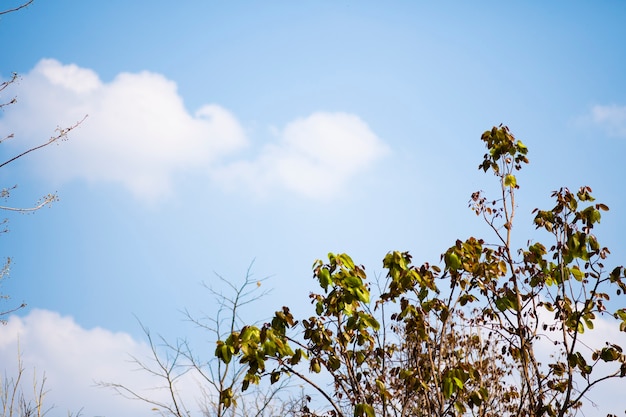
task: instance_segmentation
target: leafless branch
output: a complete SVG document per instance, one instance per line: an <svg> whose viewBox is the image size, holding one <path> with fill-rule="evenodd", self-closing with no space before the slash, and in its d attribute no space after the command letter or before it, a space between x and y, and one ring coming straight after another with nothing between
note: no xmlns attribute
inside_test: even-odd
<svg viewBox="0 0 626 417"><path fill-rule="evenodd" d="M12 9L8 9L3 11L0 11L0 15L2 15L14 12L22 9L27 7L31 4L32 4L34 0L28 0L28 1Z"/></svg>
<svg viewBox="0 0 626 417"><path fill-rule="evenodd" d="M58 127L56 130L58 133L50 138L47 142L44 143L29 149L19 154L0 164L0 168L32 152L47 146L60 140L63 140L67 138L68 133L78 127L89 115L85 115L81 120L77 122L73 125L69 127L63 128Z"/></svg>

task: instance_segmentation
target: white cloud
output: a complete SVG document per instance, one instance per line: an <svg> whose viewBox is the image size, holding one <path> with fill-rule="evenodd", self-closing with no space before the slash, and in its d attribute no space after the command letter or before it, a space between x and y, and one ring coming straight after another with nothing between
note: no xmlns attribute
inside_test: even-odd
<svg viewBox="0 0 626 417"><path fill-rule="evenodd" d="M336 195L351 177L366 169L369 165L381 157L389 153L389 149L371 130L366 123L356 116L351 114L318 112L306 118L298 119L288 124L279 134L279 141L266 145L253 161L238 161L214 172L214 178L233 187L245 186L262 195L274 187L287 189L310 198L322 198Z"/></svg>
<svg viewBox="0 0 626 417"><path fill-rule="evenodd" d="M597 105L592 108L592 121L604 128L610 136L626 138L626 106L610 105Z"/></svg>
<svg viewBox="0 0 626 417"><path fill-rule="evenodd" d="M35 370L40 382L45 372L46 380L45 386L49 391L44 400L46 407L55 406L52 415L66 415L67 411L76 413L83 408L82 416L106 416L135 417L141 415L155 415L148 404L123 398L108 389L96 386L99 381L121 383L155 399L167 400L167 392L154 388L162 383L144 372L138 371L138 366L131 361L131 355L142 360L152 358L148 344L134 340L129 334L111 332L101 328L83 329L71 317L63 317L54 312L43 310L34 310L25 317L11 316L0 333L0 362L5 366L0 371L11 377L16 377L18 343L26 376L23 380L23 388L27 396L32 392L32 371ZM195 381L181 381L182 386L195 391ZM193 401L189 401L191 407L197 406Z"/></svg>
<svg viewBox="0 0 626 417"><path fill-rule="evenodd" d="M250 144L243 128L232 113L216 104L204 105L192 115L186 110L175 83L161 75L149 72L121 73L109 82L102 82L95 72L73 64L65 65L53 59L42 59L15 88L19 103L7 108L0 116L0 132L15 132L15 151L40 144L52 135L57 127L66 127L89 115L83 124L70 135L70 140L57 149L48 149L26 159L45 177L60 182L76 179L120 184L140 198L153 199L167 195L173 187L173 176L177 173L200 172L224 186L237 188L244 192L250 189L263 194L271 189L286 190L306 197L319 198L336 194L349 179L367 168L371 163L388 152L388 148L361 119L352 114L319 112L287 124L280 134L277 142L266 146L250 161L223 162L226 156L232 161L235 153Z"/></svg>
<svg viewBox="0 0 626 417"><path fill-rule="evenodd" d="M217 105L205 105L192 115L188 113L174 83L161 75L148 72L120 74L109 83L103 83L95 72L73 65L64 65L52 59L43 59L26 75L17 87L18 104L9 107L0 122L0 132L13 132L20 147L37 145L50 137L57 126L66 127L88 115L88 119L71 135L71 140L55 152L49 151L35 159L42 173L59 181L64 181L79 178L88 180L120 183L140 197L154 198L167 194L172 185L172 175L177 171L204 168L223 155L246 146L247 140L242 128L231 113Z"/></svg>

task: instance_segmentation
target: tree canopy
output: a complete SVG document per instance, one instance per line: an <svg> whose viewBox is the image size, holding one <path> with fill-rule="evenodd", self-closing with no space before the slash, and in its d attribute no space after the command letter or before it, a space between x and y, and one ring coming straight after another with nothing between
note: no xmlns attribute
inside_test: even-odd
<svg viewBox="0 0 626 417"><path fill-rule="evenodd" d="M611 379L626 376L626 356L615 340L602 340L600 346L592 346L580 339L593 332L599 320L614 321L621 331L626 331L626 308L614 308L610 296L622 296L626 291L625 268L604 266L609 249L600 245L593 232L607 206L595 201L590 187L584 186L573 192L563 187L552 193L554 206L548 210L534 209L534 226L544 232L545 242L531 242L519 249L512 247L513 226L516 213L517 174L528 162L528 148L502 124L484 132L481 137L487 150L478 169L494 174L499 186L499 195L489 198L479 191L471 194L470 207L493 231L490 237L458 240L442 253L439 264L415 264L410 252L391 251L383 258L384 279L369 281L364 268L346 254L328 254L327 259L314 262L313 276L322 291L308 295L315 313L309 317L295 318L287 306L280 308L267 324L243 326L217 342L215 354L225 365L236 359L245 367L241 390L266 378L274 384L286 375L300 380L307 388L300 410L301 415L362 416L574 416L585 401L589 390ZM232 386L220 391L220 404L233 409L238 406ZM315 392L321 401L310 401Z"/></svg>

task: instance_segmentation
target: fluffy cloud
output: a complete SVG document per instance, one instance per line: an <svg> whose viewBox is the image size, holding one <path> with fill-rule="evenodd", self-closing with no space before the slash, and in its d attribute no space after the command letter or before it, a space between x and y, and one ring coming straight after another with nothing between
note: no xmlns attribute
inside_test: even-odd
<svg viewBox="0 0 626 417"><path fill-rule="evenodd" d="M137 372L138 366L130 360L132 356L142 360L151 358L150 348L144 343L136 341L128 334L111 332L102 328L86 329L80 327L71 317L62 317L58 313L42 310L34 310L23 319L12 315L0 333L0 362L4 367L3 372L10 378L17 376L17 357L19 348L25 372L22 385L26 395L32 394L33 369L40 383L45 373L45 388L49 391L44 400L46 407L54 406L55 412L51 414L65 415L67 410L76 414L82 407L82 415L90 415L130 417L153 414L149 405L123 398L110 390L96 386L99 381L122 383L133 388L151 388L146 393L152 398L167 400L167 392L153 389L160 383L145 372ZM192 381L183 381L187 385L192 384L195 390L196 384Z"/></svg>
<svg viewBox="0 0 626 417"><path fill-rule="evenodd" d="M603 127L607 132L611 136L623 138L626 138L626 106L610 105L602 106L604 105L597 105L592 108L591 114L593 122Z"/></svg>
<svg viewBox="0 0 626 417"><path fill-rule="evenodd" d="M91 181L119 182L140 197L154 198L167 193L172 185L171 177L177 171L205 167L223 155L245 146L247 142L244 132L234 116L218 105L204 105L191 116L185 108L175 83L158 74L148 72L120 74L109 83L103 83L93 71L73 65L64 65L52 59L44 59L37 64L34 69L24 76L17 88L18 104L9 108L0 123L1 131L14 132L20 141L20 146L39 144L49 137L57 126L66 127L88 115L88 119L71 136L71 140L56 152L46 152L45 156L35 161L46 176L62 181L79 178Z"/></svg>
<svg viewBox="0 0 626 417"><path fill-rule="evenodd" d="M214 176L218 181L238 187L243 186L253 189L256 193L263 194L273 187L283 188L311 198L327 197L336 194L344 185L347 180L366 168L377 159L389 153L389 149L370 129L359 117L350 114L317 112L306 118L296 120L288 124L278 135L278 141L265 146L253 161L239 161L214 172Z"/></svg>
<svg viewBox="0 0 626 417"><path fill-rule="evenodd" d="M121 73L109 82L102 82L94 71L74 65L64 65L54 59L43 59L16 86L19 103L9 107L0 118L0 132L13 132L21 149L40 144L54 133L55 128L70 126L88 114L88 118L71 136L71 140L58 149L48 151L27 159L46 177L60 182L74 179L120 184L140 198L152 199L167 195L173 185L173 176L178 172L201 172L226 185L251 188L262 192L274 187L310 197L336 193L347 180L361 171L389 150L358 116L340 113L316 113L307 118L295 120L284 127L277 143L265 146L253 161L236 161L225 166L223 160L227 155L232 162L236 152L249 145L244 129L232 113L216 104L205 105L192 114L187 111L174 83L161 75L149 72Z"/></svg>

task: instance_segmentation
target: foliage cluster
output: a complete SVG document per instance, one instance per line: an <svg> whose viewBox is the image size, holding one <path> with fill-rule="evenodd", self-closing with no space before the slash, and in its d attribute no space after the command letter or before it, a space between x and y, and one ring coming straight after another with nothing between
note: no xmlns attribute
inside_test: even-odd
<svg viewBox="0 0 626 417"><path fill-rule="evenodd" d="M622 347L607 339L602 347L589 347L580 338L593 330L598 319L618 321L620 329L626 332L626 308L610 309L610 292L620 296L626 291L624 267L607 268L603 265L610 250L600 245L593 232L607 206L597 202L586 185L575 192L563 187L552 194L555 204L550 210L533 210L535 227L548 233L549 243L532 242L517 251L511 245L516 206L515 193L519 187L517 174L528 161L526 146L503 125L484 132L481 138L487 150L478 169L495 174L500 190L496 199L489 199L480 192L473 193L469 205L493 230L492 242L473 237L457 241L441 255L441 265L414 264L410 252L389 252L382 261L387 276L374 297L363 266L356 264L348 254L329 254L327 261L316 260L312 271L323 292L309 295L315 311L309 318L296 319L287 306L277 311L271 321L260 326L247 324L216 343L215 355L226 365L236 360L247 368L242 380L243 391L267 377L273 384L285 376L295 377L322 396L328 407L305 401L299 411L306 416L481 416L558 417L576 415L591 388L607 380L626 376L626 358ZM237 406L232 388L221 391L220 402L225 407Z"/></svg>

